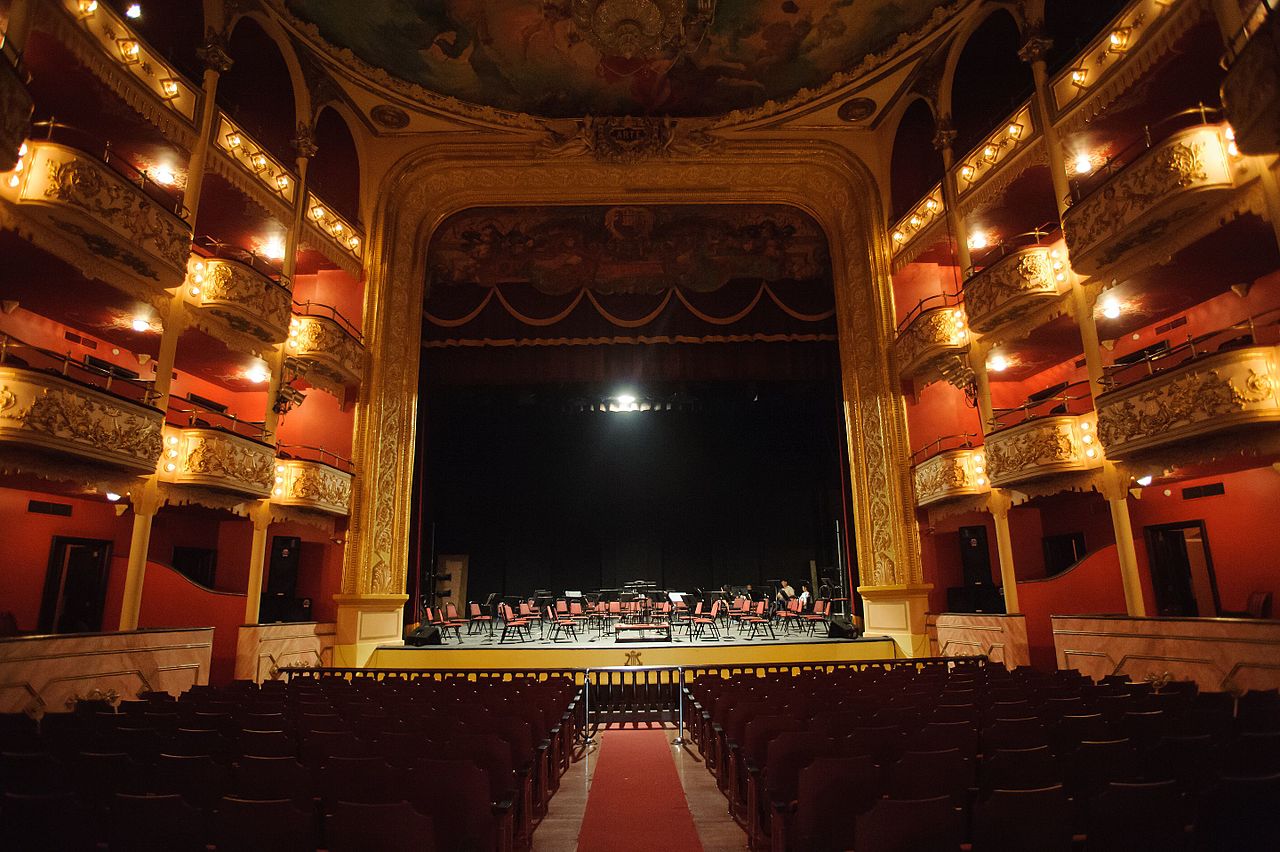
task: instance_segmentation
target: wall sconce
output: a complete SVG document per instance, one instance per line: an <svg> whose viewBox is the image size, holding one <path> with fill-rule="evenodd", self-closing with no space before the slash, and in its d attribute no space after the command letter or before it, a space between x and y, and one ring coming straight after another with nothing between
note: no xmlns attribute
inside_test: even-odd
<svg viewBox="0 0 1280 852"><path fill-rule="evenodd" d="M98 8L98 0L79 0L78 7L81 16L86 17L91 16Z"/></svg>
<svg viewBox="0 0 1280 852"><path fill-rule="evenodd" d="M250 160L253 167L256 171L262 171L267 167L268 161L265 155L260 152L258 152L251 155Z"/></svg>
<svg viewBox="0 0 1280 852"><path fill-rule="evenodd" d="M358 250L360 246L360 238L354 235L348 239L348 246L353 252Z"/></svg>
<svg viewBox="0 0 1280 852"><path fill-rule="evenodd" d="M1128 48L1132 27L1123 27L1111 32L1108 39L1108 52L1122 52Z"/></svg>
<svg viewBox="0 0 1280 852"><path fill-rule="evenodd" d="M140 44L136 40L130 39L119 39L117 42L118 48L124 61L129 64L136 63L140 57Z"/></svg>
<svg viewBox="0 0 1280 852"><path fill-rule="evenodd" d="M316 205L311 208L310 213L313 219L318 221L324 217L326 212L322 206Z"/></svg>
<svg viewBox="0 0 1280 852"><path fill-rule="evenodd" d="M972 181L975 175L976 171L974 167L970 165L965 165L960 172L961 176L967 181Z"/></svg>
<svg viewBox="0 0 1280 852"><path fill-rule="evenodd" d="M894 231L892 235L893 241L897 243L902 243L905 239L905 234L900 231Z"/></svg>
<svg viewBox="0 0 1280 852"><path fill-rule="evenodd" d="M989 144L984 147L982 154L984 158L991 162L995 161L998 149L995 145Z"/></svg>
<svg viewBox="0 0 1280 852"><path fill-rule="evenodd" d="M932 198L928 198L925 203L925 209L931 213L935 211L937 207L937 202Z"/></svg>
<svg viewBox="0 0 1280 852"><path fill-rule="evenodd" d="M239 133L231 132L226 137L227 144L232 149L236 149L240 147L242 143L242 138Z"/></svg>
<svg viewBox="0 0 1280 852"><path fill-rule="evenodd" d="M173 79L165 79L160 81L160 86L163 97L167 99L175 98L179 93L179 85L177 81Z"/></svg>
<svg viewBox="0 0 1280 852"><path fill-rule="evenodd" d="M276 176L275 182L278 189L282 192L286 191L289 186L289 180L287 176L283 175Z"/></svg>
<svg viewBox="0 0 1280 852"><path fill-rule="evenodd" d="M909 222L910 226L914 229L919 227L922 221L918 214L914 214L910 217Z"/></svg>
<svg viewBox="0 0 1280 852"><path fill-rule="evenodd" d="M1080 88L1084 87L1087 79L1088 73L1087 69L1083 68L1077 68L1072 70L1071 75L1071 80L1072 84Z"/></svg>
<svg viewBox="0 0 1280 852"><path fill-rule="evenodd" d="M1010 123L1006 129L1006 134L1009 139L1017 141L1021 137L1024 127L1017 123Z"/></svg>

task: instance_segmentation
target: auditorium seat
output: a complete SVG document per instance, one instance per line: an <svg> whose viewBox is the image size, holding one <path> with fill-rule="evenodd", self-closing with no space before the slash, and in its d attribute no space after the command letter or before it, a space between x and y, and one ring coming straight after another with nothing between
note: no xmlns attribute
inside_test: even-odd
<svg viewBox="0 0 1280 852"><path fill-rule="evenodd" d="M218 852L313 852L320 843L314 817L310 809L301 809L294 800L287 798L269 800L223 797L218 802L209 817L209 836Z"/></svg>
<svg viewBox="0 0 1280 852"><path fill-rule="evenodd" d="M235 797L247 799L270 800L286 798L309 802L317 795L315 775L293 757L271 757L248 756L238 759L234 768L232 787Z"/></svg>
<svg viewBox="0 0 1280 852"><path fill-rule="evenodd" d="M371 804L340 802L324 818L324 841L329 852L404 852L406 838L413 838L415 849L424 852L436 852L435 835L431 818L420 814L407 802Z"/></svg>
<svg viewBox="0 0 1280 852"><path fill-rule="evenodd" d="M956 852L962 843L962 830L960 817L950 797L943 795L937 797L921 799L880 799L869 811L856 818L854 848L859 852Z"/></svg>
<svg viewBox="0 0 1280 852"><path fill-rule="evenodd" d="M975 769L973 761L966 759L957 748L939 751L908 751L895 763L887 767L887 793L893 799L931 799L944 795L949 796L956 807L966 806L970 789L976 786Z"/></svg>
<svg viewBox="0 0 1280 852"><path fill-rule="evenodd" d="M0 849L28 852L91 852L95 847L92 817L88 809L71 792L31 794L5 792L0 799Z"/></svg>
<svg viewBox="0 0 1280 852"><path fill-rule="evenodd" d="M879 775L870 757L864 757L819 758L800 771L798 782L798 800L794 822L795 847L813 852L842 851L855 847L855 820L862 814L871 809L879 798ZM776 836L781 835L785 844L786 832L781 830Z"/></svg>
<svg viewBox="0 0 1280 852"><path fill-rule="evenodd" d="M424 761L407 770L402 777L407 798L419 812L430 816L434 827L435 847L442 852L469 852L474 849L490 850L496 849L503 834L511 831L511 800L494 803L490 797L490 784L485 772L469 761ZM502 848L510 848L507 842Z"/></svg>
<svg viewBox="0 0 1280 852"><path fill-rule="evenodd" d="M973 852L1071 852L1073 840L1071 805L1061 784L1042 788L1024 789L997 789L978 801L974 810L972 845Z"/></svg>
<svg viewBox="0 0 1280 852"><path fill-rule="evenodd" d="M107 843L111 852L199 852L204 849L202 820L199 811L177 794L141 795L117 793L110 804L107 834Z"/></svg>
<svg viewBox="0 0 1280 852"><path fill-rule="evenodd" d="M1175 852L1186 848L1189 835L1186 831L1185 806L1175 782L1171 780L1146 783L1112 782L1104 786L1088 803L1087 832L1089 852Z"/></svg>
<svg viewBox="0 0 1280 852"><path fill-rule="evenodd" d="M1200 797L1196 823L1194 848L1199 852L1231 852L1259 848L1275 848L1280 828L1280 774L1258 777L1223 777Z"/></svg>
<svg viewBox="0 0 1280 852"><path fill-rule="evenodd" d="M1026 790L1043 788L1062 783L1064 774L1055 757L1046 745L1033 748L1019 749L1002 749L989 756L985 754L979 768L979 784L984 792L996 790Z"/></svg>

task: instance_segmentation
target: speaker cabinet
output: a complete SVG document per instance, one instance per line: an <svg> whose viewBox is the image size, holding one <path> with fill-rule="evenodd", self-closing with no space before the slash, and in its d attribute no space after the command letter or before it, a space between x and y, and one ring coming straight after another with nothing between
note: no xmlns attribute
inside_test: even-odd
<svg viewBox="0 0 1280 852"><path fill-rule="evenodd" d="M438 627L426 625L422 625L406 636L405 640L405 644L411 646L430 646L443 644L441 632Z"/></svg>
<svg viewBox="0 0 1280 852"><path fill-rule="evenodd" d="M986 526L976 525L974 526L959 527L960 553L965 586L992 586L991 564Z"/></svg>

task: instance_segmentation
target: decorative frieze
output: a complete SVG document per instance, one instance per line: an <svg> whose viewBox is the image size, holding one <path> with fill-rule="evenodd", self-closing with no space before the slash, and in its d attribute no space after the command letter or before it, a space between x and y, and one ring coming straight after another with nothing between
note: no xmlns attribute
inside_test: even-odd
<svg viewBox="0 0 1280 852"><path fill-rule="evenodd" d="M220 162L215 161L222 175L253 196L282 203L291 209L297 198L297 179L281 162L224 113L219 113L216 120L217 129L213 141L216 149L225 159ZM221 163L228 163L232 168L223 168Z"/></svg>
<svg viewBox="0 0 1280 852"><path fill-rule="evenodd" d="M285 340L291 316L292 298L288 287L269 278L261 272L243 263L223 258L205 258L193 255L189 262L185 293L187 300L199 310L194 319L204 330L234 345L237 335L244 336L255 344L275 345ZM213 322L201 320L213 317ZM220 334L230 330L230 335Z"/></svg>
<svg viewBox="0 0 1280 852"><path fill-rule="evenodd" d="M938 378L944 371L944 363L964 356L968 349L969 341L964 310L959 307L940 307L921 312L898 334L894 346L901 375L914 378L918 383L925 384Z"/></svg>
<svg viewBox="0 0 1280 852"><path fill-rule="evenodd" d="M344 516L348 515L352 486L352 474L319 462L295 459L278 459L275 464L274 483L271 493L271 502L275 504L316 510Z"/></svg>
<svg viewBox="0 0 1280 852"><path fill-rule="evenodd" d="M964 283L964 305L969 324L974 330L985 333L1024 316L1047 302L1054 300L1067 285L1066 263L1058 250L1044 247L1029 247L1013 252L975 274Z"/></svg>
<svg viewBox="0 0 1280 852"><path fill-rule="evenodd" d="M273 488L275 465L275 450L267 444L217 429L192 427L188 428L165 427L164 452L160 466L160 475L163 480L180 485L199 486L254 497L266 497Z"/></svg>
<svg viewBox="0 0 1280 852"><path fill-rule="evenodd" d="M56 453L106 465L137 474L152 473L161 452L163 415L159 410L41 371L0 364L0 443Z"/></svg>
<svg viewBox="0 0 1280 852"><path fill-rule="evenodd" d="M101 161L78 150L54 142L30 140L18 179L0 182L0 226L12 227L79 268L85 275L103 280L147 301L182 282L190 250L191 234L189 224Z"/></svg>
<svg viewBox="0 0 1280 852"><path fill-rule="evenodd" d="M354 274L359 275L361 271L365 236L350 222L314 194L307 192L304 221L308 224L307 233L312 236L307 242L331 260Z"/></svg>
<svg viewBox="0 0 1280 852"><path fill-rule="evenodd" d="M1254 346L1206 356L1169 371L1151 376L1098 397L1098 434L1110 458L1120 459L1151 449L1254 425L1280 423L1280 346Z"/></svg>
<svg viewBox="0 0 1280 852"><path fill-rule="evenodd" d="M944 451L916 465L913 469L917 506L922 507L952 499L986 493L989 489L986 473L986 461L982 448L964 448Z"/></svg>
<svg viewBox="0 0 1280 852"><path fill-rule="evenodd" d="M1078 472L1100 467L1105 458L1096 437L1096 421L1092 413L1077 415L1064 415L1041 417L988 434L984 440L990 484L999 487L1057 474Z"/></svg>
<svg viewBox="0 0 1280 852"><path fill-rule="evenodd" d="M1177 133L1155 145L1067 211L1064 217L1064 232L1074 270L1083 275L1096 275L1131 250L1163 240L1184 221L1195 218L1211 202L1213 195L1233 188L1233 179L1224 125L1200 125Z"/></svg>
<svg viewBox="0 0 1280 852"><path fill-rule="evenodd" d="M291 365L314 385L332 393L341 400L346 397L346 389L358 386L363 376L364 364L364 348L362 342L336 320L328 316L296 316L291 319L286 346L286 354Z"/></svg>

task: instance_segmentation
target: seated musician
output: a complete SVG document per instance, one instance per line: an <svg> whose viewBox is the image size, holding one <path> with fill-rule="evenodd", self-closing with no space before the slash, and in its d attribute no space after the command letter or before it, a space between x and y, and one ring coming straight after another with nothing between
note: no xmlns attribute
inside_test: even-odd
<svg viewBox="0 0 1280 852"><path fill-rule="evenodd" d="M794 589L786 578L782 579L778 590L775 596L778 603L784 605L796 596Z"/></svg>

